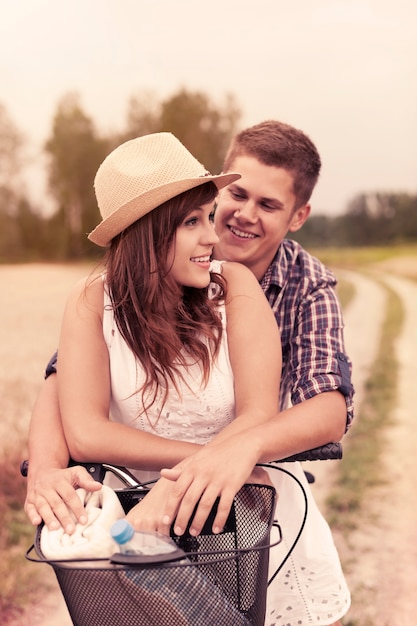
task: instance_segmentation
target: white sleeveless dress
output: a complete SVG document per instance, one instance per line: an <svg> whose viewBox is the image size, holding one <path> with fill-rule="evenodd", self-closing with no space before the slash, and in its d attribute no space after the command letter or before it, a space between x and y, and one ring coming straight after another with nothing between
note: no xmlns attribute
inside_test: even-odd
<svg viewBox="0 0 417 626"><path fill-rule="evenodd" d="M111 387L111 419L166 438L205 444L235 418L233 376L228 353L225 306L219 308L223 325L223 340L207 386L202 388L200 367L194 364L190 366L184 382L180 383L179 394L173 387L162 410L159 401L145 413L141 410L141 394L134 393L143 383L143 370L117 329L108 295L105 291L103 330L110 357ZM350 605L350 596L329 527L317 507L300 463L283 463L276 465L297 478L305 492L308 503L308 514L304 528L294 550L268 589L267 614L264 626L295 626L315 624L322 626L332 624L346 613ZM283 535L282 543L270 551L270 577L282 562L296 538L304 517L305 505L303 491L293 478L280 470L270 470L270 475L279 496L276 513ZM159 476L155 472L132 471L143 482ZM212 271L221 271L220 263L213 262Z"/></svg>

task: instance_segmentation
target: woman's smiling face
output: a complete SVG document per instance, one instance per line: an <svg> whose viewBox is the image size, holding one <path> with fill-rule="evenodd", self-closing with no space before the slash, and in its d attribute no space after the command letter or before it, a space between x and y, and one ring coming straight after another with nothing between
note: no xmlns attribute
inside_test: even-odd
<svg viewBox="0 0 417 626"><path fill-rule="evenodd" d="M214 202L197 207L191 210L176 231L175 237L170 250L168 261L169 273L180 286L203 288L207 287L210 282L209 268L214 245L219 241L214 229L214 216L213 212Z"/></svg>

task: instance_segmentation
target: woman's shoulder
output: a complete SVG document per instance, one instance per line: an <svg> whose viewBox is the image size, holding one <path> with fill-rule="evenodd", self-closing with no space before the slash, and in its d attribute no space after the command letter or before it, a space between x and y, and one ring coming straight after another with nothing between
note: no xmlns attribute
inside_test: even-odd
<svg viewBox="0 0 417 626"><path fill-rule="evenodd" d="M71 290L68 297L68 302L76 303L90 309L99 310L103 308L103 298L105 283L104 276L101 274L91 274L78 280Z"/></svg>
<svg viewBox="0 0 417 626"><path fill-rule="evenodd" d="M231 281L244 281L250 284L259 284L252 271L245 266L240 263L227 261L228 262L222 262L222 272L228 283Z"/></svg>
<svg viewBox="0 0 417 626"><path fill-rule="evenodd" d="M226 302L229 302L237 296L244 296L257 299L264 299L264 295L257 279L251 270L250 270L245 266L237 262L224 262L222 266L223 270L223 275L226 281L227 287L227 297Z"/></svg>

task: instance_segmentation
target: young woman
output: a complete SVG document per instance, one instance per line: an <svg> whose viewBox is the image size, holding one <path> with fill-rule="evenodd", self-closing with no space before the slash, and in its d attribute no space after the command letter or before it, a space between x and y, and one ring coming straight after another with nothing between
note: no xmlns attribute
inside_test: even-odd
<svg viewBox="0 0 417 626"><path fill-rule="evenodd" d="M280 339L275 319L254 275L244 267L233 263L211 263L212 248L218 240L213 227L213 208L218 189L237 179L237 174L210 176L176 138L167 132L129 141L115 149L100 166L95 181L96 196L103 220L88 237L100 246L108 246L102 270L77 286L68 299L63 321L59 347L58 388L64 431L72 458L78 461L106 461L142 471L138 478L149 478L163 467L171 467L209 442L224 438L270 418L277 412L281 364ZM160 511L175 484L163 477L132 515L137 529L164 530ZM219 515L229 507L234 494L224 493L220 504Z"/></svg>

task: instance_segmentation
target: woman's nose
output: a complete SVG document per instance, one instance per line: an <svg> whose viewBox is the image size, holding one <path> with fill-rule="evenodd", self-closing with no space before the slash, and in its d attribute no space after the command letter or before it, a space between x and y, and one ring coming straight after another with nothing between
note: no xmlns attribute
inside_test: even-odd
<svg viewBox="0 0 417 626"><path fill-rule="evenodd" d="M219 242L219 238L216 233L213 222L210 222L205 229L203 239L204 237L204 243L206 243L210 245L214 245Z"/></svg>

